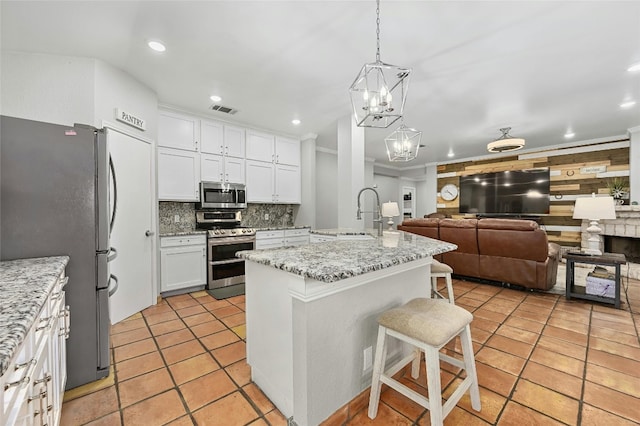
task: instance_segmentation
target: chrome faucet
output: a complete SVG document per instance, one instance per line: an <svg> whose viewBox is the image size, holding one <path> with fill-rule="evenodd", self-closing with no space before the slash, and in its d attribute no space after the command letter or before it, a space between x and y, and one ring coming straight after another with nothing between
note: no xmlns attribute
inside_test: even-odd
<svg viewBox="0 0 640 426"><path fill-rule="evenodd" d="M375 224L377 221L378 236L383 236L383 217L382 219L380 200L378 192L372 187L366 187L361 189L357 197L357 220L362 220L362 213L371 213L366 211L361 211L361 203L360 199L361 195L364 191L369 190L373 191L376 197L376 210L371 212L375 214L373 221Z"/></svg>

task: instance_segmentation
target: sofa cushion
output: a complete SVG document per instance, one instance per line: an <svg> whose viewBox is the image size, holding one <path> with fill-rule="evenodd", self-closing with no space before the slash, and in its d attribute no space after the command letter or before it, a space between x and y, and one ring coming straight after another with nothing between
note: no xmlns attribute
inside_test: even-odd
<svg viewBox="0 0 640 426"><path fill-rule="evenodd" d="M405 219L402 224L398 226L398 230L409 232L431 238L435 239L439 239L439 223L440 219L436 218L418 218L414 219Z"/></svg>
<svg viewBox="0 0 640 426"><path fill-rule="evenodd" d="M483 255L545 262L548 256L548 245L547 236L545 232L539 228L537 223L529 220L509 219L482 219L478 221L478 244L479 252Z"/></svg>

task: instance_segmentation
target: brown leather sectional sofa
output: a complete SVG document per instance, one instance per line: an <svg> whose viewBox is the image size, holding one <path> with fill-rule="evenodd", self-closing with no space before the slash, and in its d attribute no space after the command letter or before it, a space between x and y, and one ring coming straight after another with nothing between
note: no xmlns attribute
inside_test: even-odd
<svg viewBox="0 0 640 426"><path fill-rule="evenodd" d="M560 246L554 243L549 243L546 234L535 221L515 219L448 219L427 218L423 219L408 219L398 226L399 230L405 231L456 244L459 249L445 253L438 259L452 267L455 275L471 277L517 285L530 289L549 290L555 285L560 254Z"/></svg>

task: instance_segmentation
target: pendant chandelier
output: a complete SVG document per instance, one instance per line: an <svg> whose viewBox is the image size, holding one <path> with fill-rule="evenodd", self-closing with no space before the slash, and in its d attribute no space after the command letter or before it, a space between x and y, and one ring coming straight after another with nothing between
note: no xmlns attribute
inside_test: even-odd
<svg viewBox="0 0 640 426"><path fill-rule="evenodd" d="M393 162L406 162L415 159L418 153L422 132L412 128L405 126L403 122L395 131L385 138L385 143L389 160Z"/></svg>
<svg viewBox="0 0 640 426"><path fill-rule="evenodd" d="M380 59L380 21L379 0L376 0L376 35L377 41L376 62L365 64L349 89L355 120L358 127L367 127L386 128L402 117L411 69L383 63Z"/></svg>

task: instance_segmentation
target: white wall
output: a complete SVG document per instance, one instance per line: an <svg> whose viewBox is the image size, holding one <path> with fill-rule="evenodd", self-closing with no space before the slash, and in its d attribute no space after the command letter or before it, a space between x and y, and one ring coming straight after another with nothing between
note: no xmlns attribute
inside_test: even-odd
<svg viewBox="0 0 640 426"><path fill-rule="evenodd" d="M402 207L402 203L400 199L401 183L400 179L396 177L392 177L376 174L374 177L374 181L381 199L381 203L390 202L397 202L401 212ZM402 222L402 218L400 217L393 218L395 226ZM383 226L385 230L388 228L387 222L389 218L384 218Z"/></svg>
<svg viewBox="0 0 640 426"><path fill-rule="evenodd" d="M0 77L1 84L0 99L0 112L4 115L70 126L76 123L94 125L95 73L95 59L17 52L2 52L1 57L2 71Z"/></svg>
<svg viewBox="0 0 640 426"><path fill-rule="evenodd" d="M157 94L128 74L100 60L95 60L95 67L95 112L93 126L100 128L103 124L103 119L109 122L116 128L124 131L153 141L157 140L158 101ZM120 108L146 121L146 132L115 120L115 108Z"/></svg>
<svg viewBox="0 0 640 426"><path fill-rule="evenodd" d="M316 207L317 196L316 173L317 162L316 157L316 139L317 135L313 134L302 136L301 141L301 203L295 219L295 224L309 226L316 229L316 218L317 214Z"/></svg>
<svg viewBox="0 0 640 426"><path fill-rule="evenodd" d="M629 178L630 192L630 202L636 201L640 204L640 127L629 129L630 139L630 151L629 155L630 161L630 174Z"/></svg>
<svg viewBox="0 0 640 426"><path fill-rule="evenodd" d="M338 225L338 199L337 192L338 180L337 155L320 151L316 151L316 229L325 229L336 228Z"/></svg>

